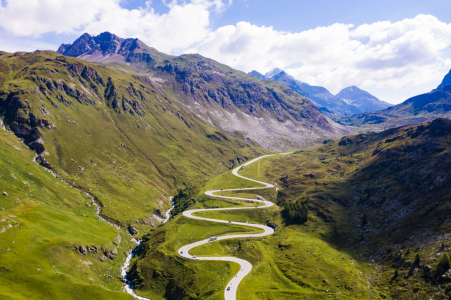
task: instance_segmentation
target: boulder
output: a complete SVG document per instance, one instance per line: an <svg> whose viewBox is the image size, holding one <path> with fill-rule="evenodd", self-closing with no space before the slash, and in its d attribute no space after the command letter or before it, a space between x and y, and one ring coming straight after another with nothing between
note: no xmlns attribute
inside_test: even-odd
<svg viewBox="0 0 451 300"><path fill-rule="evenodd" d="M87 247L87 251L91 253L98 253L100 249L100 247L98 246L92 245Z"/></svg>
<svg viewBox="0 0 451 300"><path fill-rule="evenodd" d="M105 256L111 260L117 259L116 258L118 253L117 252L117 248L115 248L105 251Z"/></svg>
<svg viewBox="0 0 451 300"><path fill-rule="evenodd" d="M128 230L131 235L135 235L139 233L137 229L134 227L130 225L129 224Z"/></svg>
<svg viewBox="0 0 451 300"><path fill-rule="evenodd" d="M88 253L87 247L85 246L79 246L78 249L78 253L82 255L87 255Z"/></svg>

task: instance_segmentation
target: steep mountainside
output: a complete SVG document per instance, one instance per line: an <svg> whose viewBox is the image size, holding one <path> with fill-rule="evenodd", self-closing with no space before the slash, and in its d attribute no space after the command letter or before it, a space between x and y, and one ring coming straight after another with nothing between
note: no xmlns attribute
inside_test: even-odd
<svg viewBox="0 0 451 300"><path fill-rule="evenodd" d="M233 256L250 261L254 266L238 294L243 299L262 299L254 295L268 294L269 283L271 299L294 299L298 298L323 299L334 297L352 299L449 299L451 274L447 258L451 247L451 179L448 170L451 165L451 120L437 119L429 123L387 130L383 132L347 136L337 141L325 140L323 146L302 150L286 156L272 156L240 170L241 175L259 180L274 182L278 188L261 195L279 205L256 214L247 211L227 212L208 212L197 215L227 220L275 225L277 232L263 240L221 241L206 245L191 254L200 255ZM229 278L231 266L206 262L208 267L200 268L200 263L181 259L176 254L179 245L208 237L205 227L210 226L210 236L227 232L222 227L189 220L178 215L172 221L150 233L132 270L133 281L141 292L154 298L204 298L220 294ZM196 191L186 189L177 200L183 199L185 208L241 205L202 196L195 197ZM213 188L246 187L246 183L230 177L229 172L200 187L200 191ZM294 222L286 210L294 201L303 203L308 219L301 222ZM248 191L243 191L242 196L255 197ZM240 231L236 226L228 230ZM224 192L223 195L237 194Z"/></svg>
<svg viewBox="0 0 451 300"><path fill-rule="evenodd" d="M128 234L100 220L96 215L97 208L84 192L79 191L60 181L33 160L36 154L25 146L14 134L0 127L0 282L0 299L10 300L15 299L100 299L104 300L115 299L132 300L131 296L122 291L123 283L118 279L119 269L125 260L126 252L134 247ZM80 247L90 246L92 250L86 255L79 254Z"/></svg>
<svg viewBox="0 0 451 300"><path fill-rule="evenodd" d="M311 215L326 222L329 228L323 235L325 239L352 252L366 263L374 262L378 264L371 275L374 284L381 287L381 293L390 295L394 299L429 299L433 294L436 299L448 299L449 295L448 285L451 281L449 268L439 263L443 256L450 251L451 239L449 233L451 226L451 202L449 196L451 192L451 180L448 170L451 163L451 121L447 119L437 119L427 124L391 129L377 134L373 133L344 137L340 141L330 142L318 150L300 151L297 155L283 161L265 172L271 176L280 176L281 192L280 203L293 200L298 194L308 201Z"/></svg>
<svg viewBox="0 0 451 300"><path fill-rule="evenodd" d="M262 81L207 58L194 54L172 57L147 46L137 39L122 39L107 32L96 37L85 34L71 45L61 45L60 53L92 61L107 62L110 57L122 56L122 61L131 66L147 77L154 85L158 86L175 101L179 102L211 125L236 136L251 140L266 148L275 150L303 145L308 141L321 137L346 133L347 129L326 118L306 99L279 83L268 81ZM128 69L124 64L111 63L113 67Z"/></svg>
<svg viewBox="0 0 451 300"><path fill-rule="evenodd" d="M385 129L408 125L418 124L432 120L438 117L443 117L447 118L451 117L451 85L446 85L431 92L419 95L408 99L402 103L382 110L371 113L365 113L352 116L347 118L337 119L338 122L344 125L358 127L362 130L367 130L380 131Z"/></svg>
<svg viewBox="0 0 451 300"><path fill-rule="evenodd" d="M445 76L441 83L437 88L437 89L441 89L443 87L447 85L450 85L451 83L451 69L450 72L447 74Z"/></svg>
<svg viewBox="0 0 451 300"><path fill-rule="evenodd" d="M379 133L370 133L344 137L338 141L325 140L325 145L319 148L299 151L288 157L272 161L258 168L261 179L278 178L279 190L277 200L279 207L300 197L307 202L309 207L309 220L323 240L339 249L344 249L364 266L370 265L370 272L366 275L374 289L373 299L378 299L378 293L382 299L431 299L449 299L450 266L440 262L449 255L451 244L451 178L448 171L451 166L451 120L439 118L429 123L392 129ZM290 248L288 243L282 248L288 252ZM280 235L291 226L281 229Z"/></svg>
<svg viewBox="0 0 451 300"><path fill-rule="evenodd" d="M341 90L335 97L336 97L344 101L348 104L352 105L358 108L362 112L371 112L384 109L389 107L393 105L386 102L380 100L366 91L362 90L355 86L351 86Z"/></svg>
<svg viewBox="0 0 451 300"><path fill-rule="evenodd" d="M234 165L260 153L260 149L250 141L237 140L206 123L188 110L186 106L175 101L146 76L132 75L113 69L84 62L78 59L63 56L50 51L38 51L31 53L1 54L0 62L0 115L8 127L40 155L36 158L41 164L56 171L65 180L92 192L104 206L102 213L116 223L126 226L133 223L137 228L158 224L164 210L171 205L167 197L177 189L185 185L203 181L212 175L225 171Z"/></svg>
<svg viewBox="0 0 451 300"><path fill-rule="evenodd" d="M279 69L274 69L274 70L265 74L265 78L282 83L295 91L301 95L310 99L319 109L324 114L335 117L338 116L351 115L362 112L361 110L354 106L347 103L331 94L326 88L318 86L312 86L306 83L297 80L286 72ZM259 74L258 72L254 71L248 74L250 75Z"/></svg>
<svg viewBox="0 0 451 300"><path fill-rule="evenodd" d="M253 76L259 78L257 79L265 80L267 79L266 76L254 70L254 71L249 72L248 75Z"/></svg>

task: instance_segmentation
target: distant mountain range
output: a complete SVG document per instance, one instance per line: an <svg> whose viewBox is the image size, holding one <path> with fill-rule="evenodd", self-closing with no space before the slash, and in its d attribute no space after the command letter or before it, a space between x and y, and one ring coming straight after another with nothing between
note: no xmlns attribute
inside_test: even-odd
<svg viewBox="0 0 451 300"><path fill-rule="evenodd" d="M444 78L442 82L437 88L430 92L412 97L397 105L381 110L369 113L364 113L336 120L343 125L365 128L376 131L408 125L414 125L419 124L433 120L438 117L451 118L451 70Z"/></svg>
<svg viewBox="0 0 451 300"><path fill-rule="evenodd" d="M366 91L363 90L355 86L351 86L341 90L341 91L334 96L346 102L347 104L357 108L362 112L371 112L387 108L393 105L386 102L380 100Z"/></svg>
<svg viewBox="0 0 451 300"><path fill-rule="evenodd" d="M388 103L381 101L369 93L354 86L346 88L336 95L332 95L326 88L319 86L313 86L295 79L295 78L284 71L280 69L276 68L264 75L256 71L253 71L248 74L263 80L273 80L284 84L303 96L309 98L319 109L324 114L332 117L349 116L364 112L370 112L389 107Z"/></svg>

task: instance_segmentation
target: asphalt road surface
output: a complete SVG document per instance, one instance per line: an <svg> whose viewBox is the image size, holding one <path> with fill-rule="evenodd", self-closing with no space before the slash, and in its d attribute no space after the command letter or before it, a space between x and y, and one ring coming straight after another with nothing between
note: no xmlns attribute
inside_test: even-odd
<svg viewBox="0 0 451 300"><path fill-rule="evenodd" d="M216 238L215 241L220 240L240 238L252 238L268 236L274 233L274 230L268 226L238 222L233 222L199 217L191 215L196 212L209 211L257 209L261 209L269 207L274 204L271 202L258 200L251 198L230 197L215 195L216 192L232 191L255 190L261 189L274 188L272 184L251 179L242 176L238 174L238 170L240 170L242 166L246 166L258 160L272 155L265 155L252 160L234 169L232 172L235 176L265 185L264 187L215 190L207 191L204 193L211 197L236 200L251 200L258 203L258 202L266 204L263 206L253 207L227 208L205 209L197 209L185 211L183 215L188 218L213 222L233 224L259 228L265 231L263 233L255 234L245 234L229 235ZM213 241L209 238L186 245L182 247L178 250L179 255L187 259L221 261L237 262L241 266L240 270L227 285L224 292L224 296L226 300L236 300L237 289L240 283L245 276L250 273L252 266L248 261L234 257L196 257L188 253L190 250L196 247Z"/></svg>

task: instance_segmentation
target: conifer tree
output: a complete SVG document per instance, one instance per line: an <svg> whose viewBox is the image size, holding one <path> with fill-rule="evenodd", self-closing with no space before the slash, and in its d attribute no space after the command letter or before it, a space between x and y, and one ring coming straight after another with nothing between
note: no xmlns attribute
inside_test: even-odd
<svg viewBox="0 0 451 300"><path fill-rule="evenodd" d="M366 214L364 214L362 222L362 227L366 225L367 223L367 218Z"/></svg>
<svg viewBox="0 0 451 300"><path fill-rule="evenodd" d="M439 268L444 271L446 271L450 269L451 268L451 264L449 256L447 253L444 253L442 256L438 265L437 268Z"/></svg>
<svg viewBox="0 0 451 300"><path fill-rule="evenodd" d="M421 261L420 258L419 254L416 254L414 264L419 265Z"/></svg>

